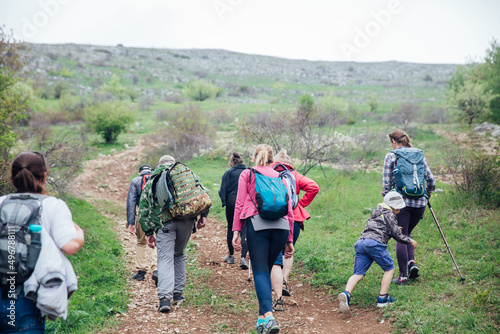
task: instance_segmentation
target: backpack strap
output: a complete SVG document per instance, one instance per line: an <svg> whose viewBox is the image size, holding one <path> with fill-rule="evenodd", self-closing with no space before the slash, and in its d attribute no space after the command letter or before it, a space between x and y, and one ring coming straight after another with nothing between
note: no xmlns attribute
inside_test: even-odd
<svg viewBox="0 0 500 334"><path fill-rule="evenodd" d="M262 174L253 168L249 168L250 172L249 171L249 176L248 185L252 184L251 183L251 179L252 171L254 174L257 173ZM247 186L247 193L255 207L258 211L258 208L256 204L249 193L248 188ZM254 175L255 179L255 181L256 183L257 179Z"/></svg>

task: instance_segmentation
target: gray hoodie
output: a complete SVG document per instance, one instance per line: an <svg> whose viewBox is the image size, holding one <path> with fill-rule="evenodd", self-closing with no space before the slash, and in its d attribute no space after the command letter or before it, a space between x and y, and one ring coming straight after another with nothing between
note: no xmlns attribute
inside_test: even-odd
<svg viewBox="0 0 500 334"><path fill-rule="evenodd" d="M404 244L410 244L410 238L402 233L400 227L398 226L397 219L390 207L383 203L380 203L372 212L370 217L367 221L365 229L360 236L360 238L367 239L373 239L383 244L387 244L391 237Z"/></svg>

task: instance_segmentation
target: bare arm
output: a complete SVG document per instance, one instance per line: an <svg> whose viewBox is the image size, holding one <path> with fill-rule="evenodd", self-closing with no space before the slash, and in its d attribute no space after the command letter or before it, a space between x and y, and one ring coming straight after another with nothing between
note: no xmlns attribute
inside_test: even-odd
<svg viewBox="0 0 500 334"><path fill-rule="evenodd" d="M83 246L84 242L84 233L82 229L75 223L74 224L74 225L77 231L77 236L73 239L68 242L61 247L61 250L68 255L73 255Z"/></svg>

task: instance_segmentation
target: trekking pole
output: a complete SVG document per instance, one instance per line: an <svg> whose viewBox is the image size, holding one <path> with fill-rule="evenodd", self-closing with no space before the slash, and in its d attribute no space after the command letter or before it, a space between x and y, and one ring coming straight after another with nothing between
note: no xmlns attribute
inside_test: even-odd
<svg viewBox="0 0 500 334"><path fill-rule="evenodd" d="M250 257L248 257L248 277L247 281L250 282L251 282L251 264Z"/></svg>
<svg viewBox="0 0 500 334"><path fill-rule="evenodd" d="M430 201L428 201L428 206L433 217L440 232L445 243L449 253L452 259L460 277L460 281L463 283L465 282L465 278L462 275L455 260L450 248L447 242L443 232L439 224L435 214L431 206Z"/></svg>

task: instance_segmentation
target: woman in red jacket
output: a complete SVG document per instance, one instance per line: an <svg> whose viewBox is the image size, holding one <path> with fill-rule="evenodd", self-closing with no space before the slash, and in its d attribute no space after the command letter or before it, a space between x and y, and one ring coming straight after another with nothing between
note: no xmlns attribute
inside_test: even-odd
<svg viewBox="0 0 500 334"><path fill-rule="evenodd" d="M300 230L304 230L304 221L310 218L309 214L305 209L312 201L319 191L319 187L316 182L294 170L290 158L287 154L286 150L282 150L275 156L275 161L272 166L276 171L281 172L286 168L291 171L295 179L297 196L299 195L300 191L306 192L299 201L293 212L294 215L293 244L294 246L300 234ZM273 311L283 311L284 303L282 297L291 295L288 283L288 278L292 268L293 262L293 257L283 259L282 252L274 264L271 275L272 284L277 298L273 301Z"/></svg>
<svg viewBox="0 0 500 334"><path fill-rule="evenodd" d="M254 278L254 283L259 303L259 314L256 329L258 333L275 334L279 332L279 328L273 316L272 303L272 287L270 275L273 265L280 252L284 249L286 258L293 255L293 226L294 222L292 202L288 201L287 215L277 220L265 221L261 218L256 205L256 176L249 168L240 173L233 225L233 247L237 251L242 250L240 232L243 226L247 226L247 242ZM271 167L274 158L272 148L268 145L261 144L257 146L253 156L255 164L253 170L267 177L278 178L280 174Z"/></svg>

